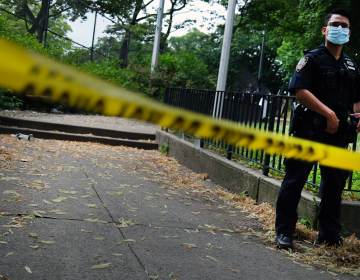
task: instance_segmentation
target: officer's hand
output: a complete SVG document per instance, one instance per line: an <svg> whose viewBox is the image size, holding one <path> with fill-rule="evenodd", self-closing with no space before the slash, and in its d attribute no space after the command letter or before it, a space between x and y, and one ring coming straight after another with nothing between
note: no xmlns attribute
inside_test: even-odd
<svg viewBox="0 0 360 280"><path fill-rule="evenodd" d="M332 112L327 118L327 127L325 131L331 134L332 134L336 133L339 127L339 120L334 112Z"/></svg>
<svg viewBox="0 0 360 280"><path fill-rule="evenodd" d="M355 114L351 114L351 116L359 119L357 126L357 131L359 134L360 130L360 113L353 113Z"/></svg>

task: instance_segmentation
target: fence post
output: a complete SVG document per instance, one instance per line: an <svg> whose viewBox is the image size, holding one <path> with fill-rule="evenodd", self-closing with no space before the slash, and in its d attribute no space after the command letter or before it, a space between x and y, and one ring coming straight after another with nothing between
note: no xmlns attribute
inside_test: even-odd
<svg viewBox="0 0 360 280"><path fill-rule="evenodd" d="M352 189L352 188L353 172L351 172L348 179L348 190L351 191ZM356 136L353 143L352 148L353 151L356 151L357 145L357 139L358 137Z"/></svg>
<svg viewBox="0 0 360 280"><path fill-rule="evenodd" d="M233 150L233 146L232 145L228 145L227 149L227 153L226 158L229 160L233 159L232 158Z"/></svg>
<svg viewBox="0 0 360 280"><path fill-rule="evenodd" d="M275 96L270 96L269 105L270 109L270 113L268 125L268 131L273 132L274 129L275 119L277 108L275 100ZM264 158L263 167L263 175L268 176L270 169L270 162L271 156L268 154L266 154Z"/></svg>

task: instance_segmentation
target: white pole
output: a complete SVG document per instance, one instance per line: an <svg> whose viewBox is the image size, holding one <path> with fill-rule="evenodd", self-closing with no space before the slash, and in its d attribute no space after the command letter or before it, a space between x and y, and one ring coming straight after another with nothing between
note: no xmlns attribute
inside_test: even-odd
<svg viewBox="0 0 360 280"><path fill-rule="evenodd" d="M260 58L258 74L258 82L260 86L260 83L262 76L263 63L264 57L265 38L265 29L262 34L263 35L261 49Z"/></svg>
<svg viewBox="0 0 360 280"><path fill-rule="evenodd" d="M165 0L160 0L159 9L158 7L157 14L157 21L156 26L155 37L154 41L152 58L151 67L151 73L154 73L156 68L158 64L159 52L160 47L161 31L162 27L163 13Z"/></svg>
<svg viewBox="0 0 360 280"><path fill-rule="evenodd" d="M224 35L222 48L218 78L215 99L214 104L213 117L220 118L222 113L223 105L224 93L220 93L219 91L225 91L226 87L226 83L228 70L230 51L232 36L235 15L235 11L237 0L229 0L226 19Z"/></svg>

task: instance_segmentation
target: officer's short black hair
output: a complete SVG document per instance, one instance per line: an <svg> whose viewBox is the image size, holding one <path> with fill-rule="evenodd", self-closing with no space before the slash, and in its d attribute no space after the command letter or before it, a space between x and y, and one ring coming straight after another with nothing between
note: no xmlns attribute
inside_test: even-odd
<svg viewBox="0 0 360 280"><path fill-rule="evenodd" d="M333 16L331 15L340 15L349 19L350 23L351 21L351 17L349 12L343 9L334 9L330 11L325 17L324 23L325 25L323 26L327 26L331 17Z"/></svg>

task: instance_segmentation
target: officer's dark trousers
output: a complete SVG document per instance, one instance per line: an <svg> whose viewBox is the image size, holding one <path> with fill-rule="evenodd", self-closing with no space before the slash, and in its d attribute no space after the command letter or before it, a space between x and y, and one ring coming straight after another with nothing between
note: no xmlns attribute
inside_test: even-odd
<svg viewBox="0 0 360 280"><path fill-rule="evenodd" d="M301 192L313 166L313 163L290 159L287 159L285 163L286 173L279 192L276 208L276 232L290 235L294 233L298 216L297 215L297 207L301 196ZM338 169L320 166L321 172L321 182L319 191L321 200L318 219L319 219L319 231L321 235L330 240L339 236L341 228L340 219L341 197L349 172ZM337 146L346 146L346 144L337 142Z"/></svg>

